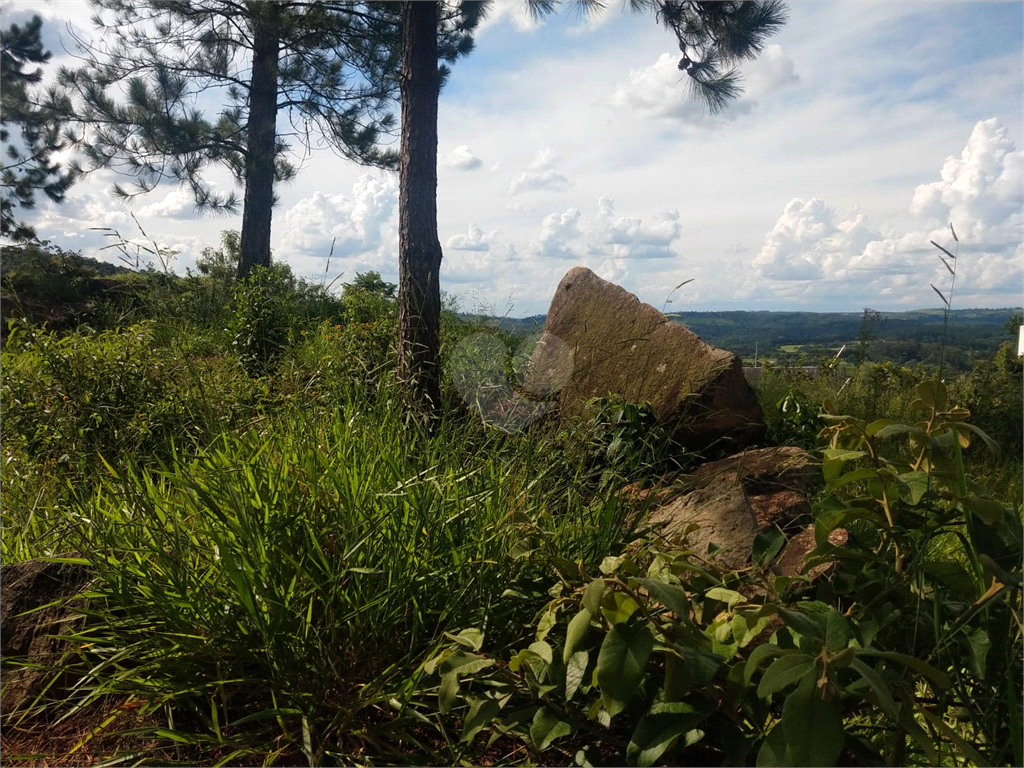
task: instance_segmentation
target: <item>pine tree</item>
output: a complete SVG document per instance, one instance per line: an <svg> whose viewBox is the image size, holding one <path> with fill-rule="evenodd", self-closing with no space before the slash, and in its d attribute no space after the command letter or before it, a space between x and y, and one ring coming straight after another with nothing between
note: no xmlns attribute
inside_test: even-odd
<svg viewBox="0 0 1024 768"><path fill-rule="evenodd" d="M438 84L434 34L437 15L453 11L436 2L405 1L402 19L403 36L401 81L402 97L400 183L400 233L399 252L400 270L398 362L398 377L410 387L413 405L434 419L439 413L439 356L440 290L438 276L442 259L436 218ZM678 68L689 75L692 92L714 113L719 112L741 93L736 70L722 68L743 59L754 58L762 49L765 40L785 23L784 4L778 0L750 0L746 2L705 2L697 0L630 0L631 9L640 12L654 12L658 20L675 33L682 55ZM546 15L557 8L558 0L528 0L527 5L534 16ZM459 7L477 23L486 11L487 3L473 4L461 3ZM572 4L586 13L603 6L599 0L577 0Z"/></svg>
<svg viewBox="0 0 1024 768"><path fill-rule="evenodd" d="M42 18L35 16L25 25L12 24L9 29L0 33L0 139L5 147L5 156L0 167L0 183L2 187L0 198L0 233L16 240L27 240L36 237L33 227L15 220L15 207L34 208L36 192L41 192L54 202L61 202L77 175L76 168L62 170L60 165L52 162L52 155L62 149L60 120L52 111L36 103L33 86L38 85L42 78L42 68L26 71L28 65L48 63L52 54L43 48L41 37ZM10 126L18 129L12 135Z"/></svg>
<svg viewBox="0 0 1024 768"><path fill-rule="evenodd" d="M135 177L134 190L115 185L115 193L126 198L148 192L166 180L188 185L199 209L235 211L239 202L234 193L216 194L202 175L211 164L225 165L244 188L239 277L246 277L254 267L270 265L270 237L275 184L293 178L297 169L286 159L290 141L298 141L308 151L325 143L356 163L390 169L397 165L397 152L379 146L395 125L391 109L398 92L397 72L400 61L400 8L392 4L250 0L93 0L96 5L113 14L112 22L96 16L104 47L90 46L88 64L76 70L63 70L52 101L82 128L74 137L93 168L112 168ZM452 61L466 49L468 35L460 32L445 36L443 49ZM214 118L195 104L213 94L223 97L224 106ZM290 131L278 133L280 118L287 117Z"/></svg>

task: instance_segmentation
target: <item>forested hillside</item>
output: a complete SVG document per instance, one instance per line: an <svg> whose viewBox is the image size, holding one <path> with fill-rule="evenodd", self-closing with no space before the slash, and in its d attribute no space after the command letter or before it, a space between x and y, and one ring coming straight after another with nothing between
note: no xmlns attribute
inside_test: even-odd
<svg viewBox="0 0 1024 768"><path fill-rule="evenodd" d="M813 363L823 356L833 356L846 344L843 359L855 361L860 357L871 362L891 361L897 364L937 366L943 341L944 321L942 309L929 309L904 312L823 313L805 312L738 311L670 313L669 317L691 329L709 344L735 352L749 361L768 359L779 363ZM1013 317L1022 313L1019 308L952 310L946 330L946 349L944 363L952 373L968 371L980 360L990 358L1004 342L1014 337L1008 325ZM501 327L529 332L543 327L545 315L519 319L504 318L497 321Z"/></svg>

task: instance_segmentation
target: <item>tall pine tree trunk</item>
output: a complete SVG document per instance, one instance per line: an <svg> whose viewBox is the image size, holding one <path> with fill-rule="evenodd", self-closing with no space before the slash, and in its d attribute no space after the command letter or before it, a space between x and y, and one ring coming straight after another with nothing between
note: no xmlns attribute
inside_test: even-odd
<svg viewBox="0 0 1024 768"><path fill-rule="evenodd" d="M400 171L399 294L398 377L409 389L413 404L431 417L438 416L440 405L439 376L440 316L439 272L442 255L437 229L437 126L439 81L437 55L438 6L436 2L406 2L403 11L402 67L400 81L402 106Z"/></svg>
<svg viewBox="0 0 1024 768"><path fill-rule="evenodd" d="M262 3L254 21L252 74L250 86L247 134L246 179L238 274L240 279L247 277L256 266L269 266L275 161L279 44L279 3L272 1Z"/></svg>

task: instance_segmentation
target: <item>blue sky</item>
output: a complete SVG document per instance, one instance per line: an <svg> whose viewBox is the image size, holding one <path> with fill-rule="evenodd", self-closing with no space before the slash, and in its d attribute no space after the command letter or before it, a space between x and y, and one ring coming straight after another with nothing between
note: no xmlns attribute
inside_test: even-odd
<svg viewBox="0 0 1024 768"><path fill-rule="evenodd" d="M1018 307L1024 297L1024 3L789 2L789 22L756 60L741 65L746 92L723 114L712 118L688 94L674 37L650 15L632 15L614 0L603 13L583 20L568 9L535 23L518 3L497 3L477 35L477 50L455 66L439 107L439 232L444 251L441 288L459 297L464 309L520 316L545 312L556 284L568 268L581 263L661 308L670 294L672 310L751 309L824 311L895 310L931 307L938 301L929 284L947 290L950 278L929 239L955 250L948 224L952 220L961 241L954 307ZM327 281L372 269L397 282L397 175L355 166L325 150L304 159L297 179L278 189L272 240L275 258L289 262L298 275L321 278L334 241ZM185 192L165 185L128 206L108 194L116 176L101 171L73 187L64 205L40 203L32 218L42 238L115 262L97 225L137 237L132 211L151 238L178 251L174 269L183 273L204 247L218 244L220 230L240 228L241 216L197 216ZM79 0L5 3L4 25L36 11L45 16L49 41L61 33L69 49L68 21L88 35L90 8ZM231 185L227 172L214 171L209 181L225 191ZM72 62L54 41L55 64Z"/></svg>

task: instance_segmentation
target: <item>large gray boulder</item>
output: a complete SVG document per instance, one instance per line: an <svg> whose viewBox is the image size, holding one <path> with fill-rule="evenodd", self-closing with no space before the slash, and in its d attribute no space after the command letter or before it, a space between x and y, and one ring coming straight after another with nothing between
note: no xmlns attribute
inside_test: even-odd
<svg viewBox="0 0 1024 768"><path fill-rule="evenodd" d="M681 444L696 451L724 441L734 447L754 444L763 438L765 427L759 401L743 375L741 359L733 353L706 345L698 336L617 285L604 280L585 267L573 267L560 282L552 300L542 336L534 350L524 384L527 392L543 395L557 391L558 412L562 418L586 415L587 400L617 394L633 402L649 402L662 425L673 429Z"/></svg>

